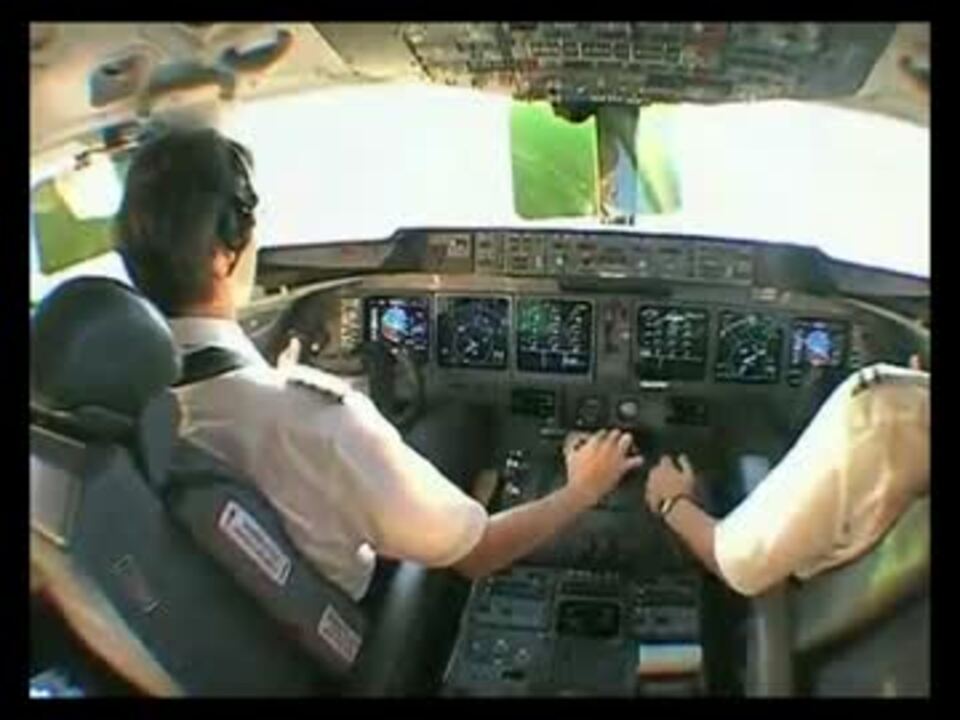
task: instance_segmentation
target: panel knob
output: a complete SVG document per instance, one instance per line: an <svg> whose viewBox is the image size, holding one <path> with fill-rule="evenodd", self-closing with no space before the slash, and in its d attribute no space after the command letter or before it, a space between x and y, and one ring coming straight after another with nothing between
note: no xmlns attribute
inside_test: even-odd
<svg viewBox="0 0 960 720"><path fill-rule="evenodd" d="M624 399L617 404L617 415L620 420L628 422L632 422L638 418L640 410L639 403L633 399Z"/></svg>

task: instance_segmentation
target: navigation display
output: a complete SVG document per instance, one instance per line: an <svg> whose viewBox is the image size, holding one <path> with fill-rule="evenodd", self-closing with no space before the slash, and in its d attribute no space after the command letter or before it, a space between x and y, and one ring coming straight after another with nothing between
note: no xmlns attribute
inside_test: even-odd
<svg viewBox="0 0 960 720"><path fill-rule="evenodd" d="M550 299L520 298L517 307L517 365L519 370L528 372L570 374L589 374L591 367L592 337L592 305L588 302Z"/></svg>
<svg viewBox="0 0 960 720"><path fill-rule="evenodd" d="M438 302L438 364L444 367L482 369L505 369L508 361L509 300L505 298L483 297L439 297Z"/></svg>
<svg viewBox="0 0 960 720"><path fill-rule="evenodd" d="M420 362L426 362L429 356L430 324L430 306L428 297L373 297L365 299L365 336L368 341L383 341L395 352L402 348L410 352L414 359Z"/></svg>
<svg viewBox="0 0 960 720"><path fill-rule="evenodd" d="M704 379L706 370L708 339L708 310L702 309L661 306L642 306L637 311L637 352L636 371L638 379L663 381L676 380L696 381Z"/></svg>
<svg viewBox="0 0 960 720"><path fill-rule="evenodd" d="M790 355L790 368L803 368L822 367L837 368L842 367L846 357L848 337L848 326L846 322L817 319L797 319L793 322Z"/></svg>
<svg viewBox="0 0 960 720"><path fill-rule="evenodd" d="M782 329L777 318L758 313L746 313L726 311L720 313L717 356L714 372L716 380L747 383L774 383L778 381L782 346Z"/></svg>

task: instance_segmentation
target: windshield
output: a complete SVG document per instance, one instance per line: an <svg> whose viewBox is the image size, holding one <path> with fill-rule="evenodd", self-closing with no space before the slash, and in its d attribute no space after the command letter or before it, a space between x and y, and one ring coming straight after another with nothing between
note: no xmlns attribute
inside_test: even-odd
<svg viewBox="0 0 960 720"><path fill-rule="evenodd" d="M220 128L253 149L258 193L258 239L262 247L383 238L404 226L482 226L544 223L558 228L599 225L596 121L591 117L575 122L557 116L548 105L516 102L507 97L445 87L380 85L322 90L256 101L223 113ZM926 128L872 114L811 103L772 101L708 106L679 105L643 107L636 119L636 169L626 186L636 193L633 224L640 228L815 245L835 258L925 276L929 275L929 132ZM71 182L72 169L33 185L31 222L32 296L46 292L54 279L80 272L123 274L110 249L109 222L118 205L124 164L104 159L83 170L84 182Z"/></svg>

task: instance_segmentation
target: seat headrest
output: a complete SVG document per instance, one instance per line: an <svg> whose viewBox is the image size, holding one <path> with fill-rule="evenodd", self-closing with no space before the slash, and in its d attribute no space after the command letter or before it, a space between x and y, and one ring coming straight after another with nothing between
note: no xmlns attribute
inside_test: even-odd
<svg viewBox="0 0 960 720"><path fill-rule="evenodd" d="M90 406L103 408L129 417L138 415L152 396L175 381L180 373L180 359L169 327L161 313L142 295L127 285L107 278L81 277L63 283L38 305L31 320L31 402L49 410L68 411Z"/></svg>

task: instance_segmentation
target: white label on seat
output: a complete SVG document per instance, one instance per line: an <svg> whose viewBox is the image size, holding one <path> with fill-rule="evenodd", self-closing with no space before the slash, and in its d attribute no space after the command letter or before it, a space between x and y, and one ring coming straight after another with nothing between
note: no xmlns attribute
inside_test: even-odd
<svg viewBox="0 0 960 720"><path fill-rule="evenodd" d="M281 586L285 585L289 576L292 564L290 559L252 516L233 500L227 502L219 518L218 526L272 581Z"/></svg>
<svg viewBox="0 0 960 720"><path fill-rule="evenodd" d="M361 638L342 618L332 605L328 605L324 611L317 627L317 632L341 658L345 659L348 664L352 664L358 654L361 644Z"/></svg>

